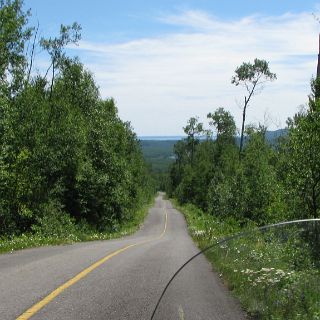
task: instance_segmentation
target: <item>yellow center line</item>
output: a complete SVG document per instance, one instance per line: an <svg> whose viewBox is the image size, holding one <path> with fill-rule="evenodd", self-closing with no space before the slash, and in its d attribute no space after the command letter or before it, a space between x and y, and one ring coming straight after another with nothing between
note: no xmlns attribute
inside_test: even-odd
<svg viewBox="0 0 320 320"><path fill-rule="evenodd" d="M166 231L167 227L168 214L166 208L164 208L165 214L165 222L164 229L160 235L160 236L150 239L129 245L115 251L99 260L79 273L77 275L66 282L53 291L43 299L31 307L22 314L15 320L25 320L29 319L34 315L41 309L49 303L59 295L65 290L86 276L91 272L113 257L133 247L147 243L153 241L161 239L164 235Z"/></svg>

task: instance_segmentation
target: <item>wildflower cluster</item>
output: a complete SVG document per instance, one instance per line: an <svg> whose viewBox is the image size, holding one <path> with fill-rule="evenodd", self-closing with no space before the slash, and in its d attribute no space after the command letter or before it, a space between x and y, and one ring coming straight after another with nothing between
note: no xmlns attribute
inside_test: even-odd
<svg viewBox="0 0 320 320"><path fill-rule="evenodd" d="M262 286L269 285L267 286L273 285L280 282L282 280L289 279L294 273L294 271L286 272L284 270L278 269L272 267L270 268L262 268L259 270L254 271L256 270L247 269L239 271L243 274L247 276L247 281L249 281L254 286L260 285ZM235 273L238 270L234 270Z"/></svg>

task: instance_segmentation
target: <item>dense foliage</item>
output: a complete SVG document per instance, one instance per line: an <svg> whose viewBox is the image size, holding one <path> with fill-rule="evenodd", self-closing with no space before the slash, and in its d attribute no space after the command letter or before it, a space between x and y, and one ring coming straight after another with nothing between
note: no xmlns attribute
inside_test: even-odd
<svg viewBox="0 0 320 320"><path fill-rule="evenodd" d="M282 221L320 217L320 102L319 98L320 78L311 81L312 92L307 106L287 122L286 133L275 141L269 140L266 129L263 125L246 127L242 153L239 158L239 144L236 137L236 128L232 115L221 107L208 115L210 129L198 131L197 135L189 134L187 139L178 142L174 147L176 159L170 170L168 192L179 201L175 206L185 213L190 233L201 249L211 247L205 253L215 269L228 285L248 313L256 319L320 319L319 289L318 282L320 278L319 267L320 233L319 222L299 223L261 231L256 227ZM222 238L242 232L242 236L217 245ZM187 124L197 128L203 128L203 124L198 124L195 117ZM199 139L200 134L207 136L205 140Z"/></svg>
<svg viewBox="0 0 320 320"><path fill-rule="evenodd" d="M175 197L182 203L190 202L213 215L222 219L230 217L235 218L242 226L248 222L253 222L259 225L290 219L311 218L320 218L320 101L317 94L319 87L319 79L312 80L312 93L309 98L309 103L307 107L293 118L288 120L288 127L284 135L275 142L271 143L266 137L266 129L263 125L255 126L247 126L245 132L245 141L241 158L237 157L239 153L239 147L236 138L236 128L232 115L221 107L212 113L208 114L210 129L188 133L188 138L177 143L174 149L176 159L170 170L170 181L168 188L170 195ZM197 118L192 118L188 125L192 122L193 127L202 128L202 124L197 124ZM204 140L198 139L201 134L208 137ZM216 139L211 138L215 135Z"/></svg>
<svg viewBox="0 0 320 320"><path fill-rule="evenodd" d="M237 143L236 128L232 115L221 107L208 115L210 128L188 133L188 138L177 143L174 149L176 159L170 170L167 191L179 201L175 204L186 216L190 233L201 249L213 247L206 251L206 255L248 312L256 319L319 319L319 286L315 285L320 277L319 270L319 221L260 231L256 227L282 221L312 218L320 218L320 78L311 81L311 92L308 105L291 119L288 119L285 134L273 142L268 139L266 128L262 125L246 127L243 145ZM242 231L244 235L218 245L216 244L227 235L234 235ZM186 127L203 128L196 118L191 118ZM207 136L205 140L198 139L201 134Z"/></svg>
<svg viewBox="0 0 320 320"><path fill-rule="evenodd" d="M92 74L84 68L77 58L71 58L66 55L65 48L68 44L77 42L80 38L81 27L76 23L70 26L61 26L59 37L37 39L37 30L28 26L28 19L30 12L24 13L22 0L0 0L0 6L0 155L0 235L10 235L33 231L51 234L63 229L68 230L76 226L95 229L100 231L114 229L120 224L130 220L152 190L147 168L144 162L138 140L129 123L123 122L119 117L113 99L102 100ZM34 72L35 46L39 46L48 56L48 70L43 74Z"/></svg>

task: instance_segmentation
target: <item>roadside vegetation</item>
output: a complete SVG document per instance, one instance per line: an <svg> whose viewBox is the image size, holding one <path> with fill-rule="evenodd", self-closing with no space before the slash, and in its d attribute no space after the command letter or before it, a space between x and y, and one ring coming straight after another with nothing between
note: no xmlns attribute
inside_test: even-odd
<svg viewBox="0 0 320 320"><path fill-rule="evenodd" d="M185 214L190 234L201 250L210 246L214 246L204 253L212 264L214 269L220 276L236 298L240 301L244 309L255 319L297 319L313 320L320 319L320 289L319 284L320 278L319 239L319 223L309 223L270 228L261 232L253 225L240 226L239 222L231 218L222 220L204 212L193 204L180 205L174 200L175 207ZM229 235L234 235L240 232L249 232L241 236L220 244L216 244Z"/></svg>
<svg viewBox="0 0 320 320"><path fill-rule="evenodd" d="M17 235L3 236L0 241L0 253L10 252L10 253L16 250L49 245L58 245L71 244L76 242L87 241L108 240L123 237L131 234L137 231L142 224L153 202L153 198L151 198L150 203L143 205L140 209L135 211L133 218L130 220L101 231L87 225L83 225L79 224L74 221L68 221L60 222L55 226L51 226L49 223L46 227L42 226L35 226L35 230Z"/></svg>
<svg viewBox="0 0 320 320"><path fill-rule="evenodd" d="M275 222L287 220L320 217L320 87L320 79L312 79L311 84L311 92L308 105L287 121L287 128L284 135L271 142L265 137L267 128L261 124L256 125L248 124L244 131L243 146L241 152L236 141L236 126L233 116L223 108L219 108L207 115L209 124L208 129L194 117L189 120L184 130L187 135L186 139L177 142L174 147L175 161L170 169L167 190L169 196L174 197L181 203L191 203L212 215L224 220L230 218L234 219L242 225L253 223L259 226ZM261 72L259 68L252 72Z"/></svg>
<svg viewBox="0 0 320 320"><path fill-rule="evenodd" d="M308 104L291 119L287 120L286 134L271 142L266 138L266 127L261 124L244 126L246 112L250 111L249 104L245 104L243 122L243 136L240 148L236 138L237 132L233 116L223 108L218 108L208 115L208 127L198 121L197 117L190 118L184 130L188 138L176 143L174 148L176 161L170 168L166 189L169 196L176 199L176 205L186 216L191 234L202 249L226 236L247 230L252 230L252 236L236 239L223 246L207 252L207 256L249 313L259 319L320 319L319 291L320 267L319 253L320 249L319 223L310 236L310 232L291 229L287 229L282 233L271 232L263 234L255 231L260 226L285 221L320 217L320 79L312 79ZM235 78L243 84L249 95L253 86L257 87L265 72L268 80L275 80L275 75L270 72L268 63L256 60L254 64L246 63L241 68L237 68Z"/></svg>
<svg viewBox="0 0 320 320"><path fill-rule="evenodd" d="M135 228L143 219L142 208L149 202L154 192L154 184L144 161L139 142L130 124L121 120L118 115L117 107L112 99L105 99L101 97L93 76L76 57L69 57L66 52L66 47L79 41L81 37L81 28L77 23L67 26L61 25L59 34L53 38L39 38L38 27L29 26L30 11L24 11L23 2L19 0L0 0L0 211L0 252L37 245L84 240L101 239L123 234ZM41 61L46 55L47 67L43 70L37 68L37 53L41 51Z"/></svg>

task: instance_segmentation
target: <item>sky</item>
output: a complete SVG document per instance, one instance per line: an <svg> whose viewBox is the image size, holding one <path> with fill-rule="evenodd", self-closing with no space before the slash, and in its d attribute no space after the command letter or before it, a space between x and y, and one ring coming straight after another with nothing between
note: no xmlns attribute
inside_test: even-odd
<svg viewBox="0 0 320 320"><path fill-rule="evenodd" d="M287 118L292 116L307 102L310 89L310 80L316 73L320 25L320 2L308 0L240 0L223 1L213 0L108 0L104 1L58 0L25 0L25 8L31 8L32 16L29 22L34 25L39 21L41 36L53 36L58 33L60 24L70 24L76 20L82 27L82 38L78 45L68 48L68 54L79 56L84 65L93 73L103 98L113 97L116 101L120 117L125 121L130 121L136 133L140 136L158 136L183 135L183 128L190 117L197 116L207 126L206 115L221 106L232 113L235 119L237 127L241 127L242 108L245 92L244 87L231 85L231 79L236 68L244 62L252 62L256 58L268 60L271 71L277 74L277 80L271 83L266 83L260 93L253 97L247 111L247 123L262 124L273 130L285 127ZM40 55L36 60L39 66L44 66L48 63Z"/></svg>

